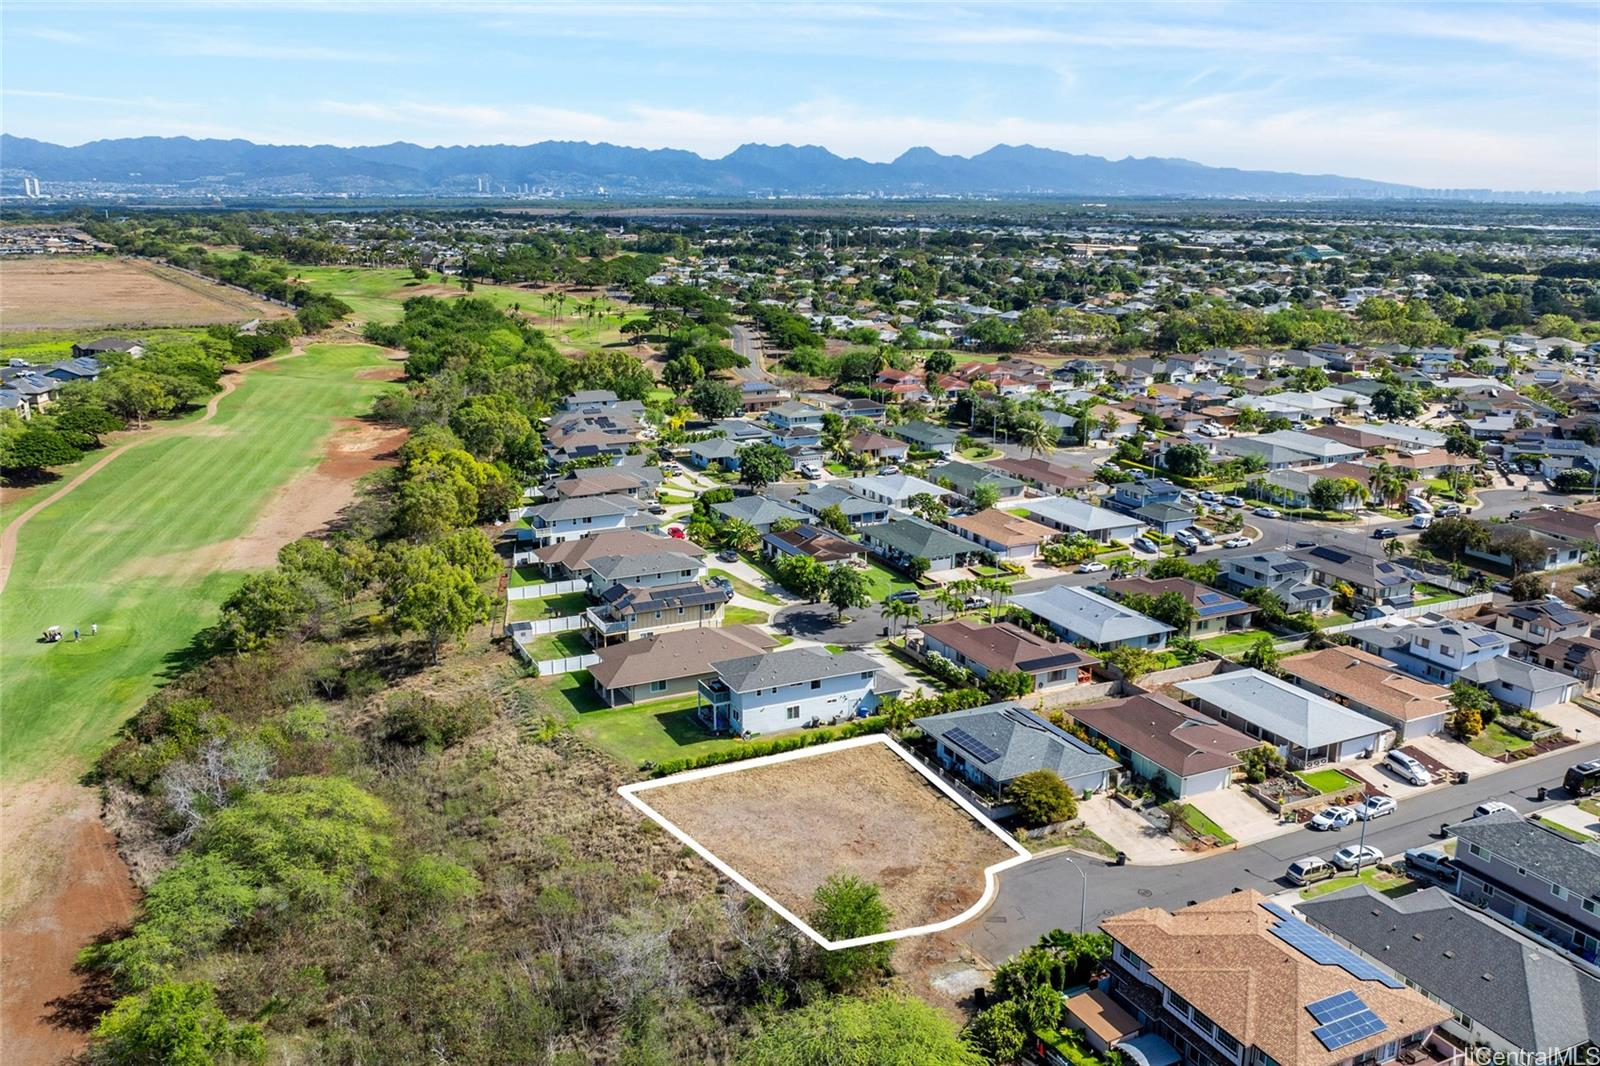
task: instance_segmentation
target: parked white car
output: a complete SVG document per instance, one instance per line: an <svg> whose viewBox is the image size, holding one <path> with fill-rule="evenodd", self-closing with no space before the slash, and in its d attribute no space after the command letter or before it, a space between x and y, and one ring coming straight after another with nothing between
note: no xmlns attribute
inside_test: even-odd
<svg viewBox="0 0 1600 1066"><path fill-rule="evenodd" d="M1507 803L1499 801L1486 801L1475 808L1471 817L1478 818L1495 813L1504 812L1518 813L1515 807Z"/></svg>
<svg viewBox="0 0 1600 1066"><path fill-rule="evenodd" d="M1351 844L1338 850L1331 857L1333 863L1341 869L1348 870L1361 866L1369 866L1381 863L1386 859L1384 853L1375 847L1368 845Z"/></svg>
<svg viewBox="0 0 1600 1066"><path fill-rule="evenodd" d="M1253 513L1260 517L1272 519L1277 519L1282 517L1282 512L1272 507L1262 506L1254 509Z"/></svg>
<svg viewBox="0 0 1600 1066"><path fill-rule="evenodd" d="M1077 569L1077 572L1085 574L1105 572L1108 568L1107 564L1096 561L1083 562Z"/></svg>
<svg viewBox="0 0 1600 1066"><path fill-rule="evenodd" d="M1326 831L1342 829L1352 824L1356 819L1355 813L1349 808L1341 806L1330 806L1317 813L1308 824L1309 828L1316 831Z"/></svg>
<svg viewBox="0 0 1600 1066"><path fill-rule="evenodd" d="M1397 808L1397 802L1390 796L1368 796L1363 802L1355 807L1354 812L1356 817L1361 820L1371 820L1394 813Z"/></svg>
<svg viewBox="0 0 1600 1066"><path fill-rule="evenodd" d="M1432 783L1432 775L1422 763L1412 756L1399 750L1390 750L1385 757L1383 765L1392 773L1403 780L1415 786L1425 786Z"/></svg>
<svg viewBox="0 0 1600 1066"><path fill-rule="evenodd" d="M1236 536L1224 541L1224 547L1231 548L1241 548L1248 547L1252 541L1243 536Z"/></svg>

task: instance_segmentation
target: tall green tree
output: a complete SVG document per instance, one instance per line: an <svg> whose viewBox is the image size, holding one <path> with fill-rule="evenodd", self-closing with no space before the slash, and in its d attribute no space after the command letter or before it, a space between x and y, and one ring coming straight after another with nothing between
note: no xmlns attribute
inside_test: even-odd
<svg viewBox="0 0 1600 1066"><path fill-rule="evenodd" d="M916 997L881 993L868 997L844 997L821 999L775 1017L740 1050L739 1066L984 1066L985 1060L964 1042L947 1016Z"/></svg>
<svg viewBox="0 0 1600 1066"><path fill-rule="evenodd" d="M866 606L870 601L867 578L863 572L843 563L839 563L829 568L826 592L827 602L835 608L837 616L842 619L847 611Z"/></svg>
<svg viewBox="0 0 1600 1066"><path fill-rule="evenodd" d="M810 925L829 941L840 942L887 932L892 915L878 887L852 875L833 874L815 890ZM893 949L892 940L818 953L818 969L825 985L835 991L857 988L877 981L887 974Z"/></svg>

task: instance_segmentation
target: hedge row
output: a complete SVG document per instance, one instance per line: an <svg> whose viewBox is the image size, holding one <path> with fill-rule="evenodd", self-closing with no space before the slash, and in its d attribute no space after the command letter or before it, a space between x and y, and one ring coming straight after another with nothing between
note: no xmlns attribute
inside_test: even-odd
<svg viewBox="0 0 1600 1066"><path fill-rule="evenodd" d="M883 732L888 726L887 720L880 715L831 728L821 728L795 735L764 741L753 741L731 748L694 757L671 760L653 764L646 763L641 767L657 777L668 776L682 772L796 750L828 742Z"/></svg>

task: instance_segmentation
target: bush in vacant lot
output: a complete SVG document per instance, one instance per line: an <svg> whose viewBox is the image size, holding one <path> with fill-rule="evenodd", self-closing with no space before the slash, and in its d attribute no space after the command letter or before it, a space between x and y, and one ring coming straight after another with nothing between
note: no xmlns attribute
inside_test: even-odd
<svg viewBox="0 0 1600 1066"><path fill-rule="evenodd" d="M446 702L416 692L401 692L391 699L384 721L385 735L390 741L408 746L449 747L489 723L493 712L488 700L480 695L469 696L455 703Z"/></svg>
<svg viewBox="0 0 1600 1066"><path fill-rule="evenodd" d="M834 874L815 891L811 925L828 940L838 941L887 932L891 915L877 886L850 875ZM819 951L817 962L822 981L832 990L846 990L874 981L888 973L893 942L884 941L850 948Z"/></svg>
<svg viewBox="0 0 1600 1066"><path fill-rule="evenodd" d="M918 998L885 994L867 998L821 999L778 1017L745 1046L738 1060L741 1066L980 1066L985 1061L961 1039L948 1017Z"/></svg>
<svg viewBox="0 0 1600 1066"><path fill-rule="evenodd" d="M1007 792L1008 799L1025 825L1033 827L1051 824L1073 818L1077 812L1076 798L1071 787L1066 784L1055 771L1041 769L1023 774L1012 781Z"/></svg>
<svg viewBox="0 0 1600 1066"><path fill-rule="evenodd" d="M207 982L159 984L144 993L123 998L101 1019L95 1030L88 1060L96 1064L139 1066L148 1063L172 1063L199 1066L216 1062L262 1062L265 1057L265 1044L259 1026L229 1023L215 1001L215 989Z"/></svg>

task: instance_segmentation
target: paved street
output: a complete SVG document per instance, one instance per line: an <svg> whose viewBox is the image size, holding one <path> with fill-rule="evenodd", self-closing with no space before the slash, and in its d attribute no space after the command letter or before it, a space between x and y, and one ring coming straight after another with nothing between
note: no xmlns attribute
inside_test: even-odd
<svg viewBox="0 0 1600 1066"><path fill-rule="evenodd" d="M1055 928L1077 929L1084 877L1088 880L1087 919L1091 927L1104 917L1142 906L1177 907L1230 892L1236 887L1275 893L1291 887L1282 875L1290 861L1312 854L1326 855L1359 838L1359 826L1321 835L1308 829L1178 865L1118 867L1082 853L1056 853L1038 858L1002 874L998 899L983 915L955 932L975 952L994 962L1002 961ZM1570 801L1557 787L1567 766L1600 756L1600 717L1578 739L1589 742L1458 785L1423 793L1401 802L1396 814L1373 822L1366 841L1394 858L1409 848L1436 841L1440 824L1464 819L1477 804L1492 799L1508 802L1524 812L1561 805ZM1543 805L1533 799L1540 784L1552 789Z"/></svg>
<svg viewBox="0 0 1600 1066"><path fill-rule="evenodd" d="M730 326L730 335L731 345L735 353L746 357L749 361L749 366L735 369L735 373L740 380L765 380L770 376L766 373L762 351L762 344L754 329L745 325L735 324Z"/></svg>

